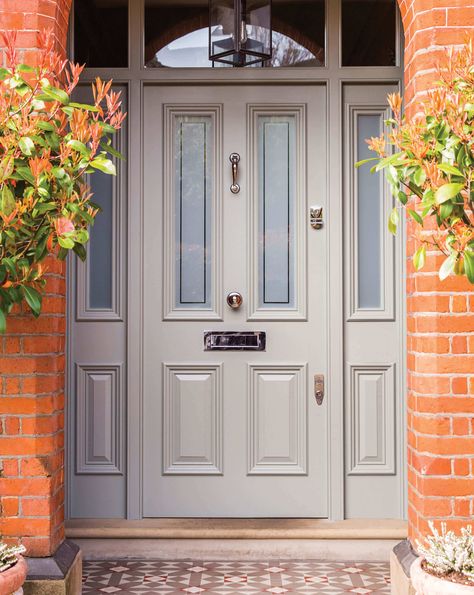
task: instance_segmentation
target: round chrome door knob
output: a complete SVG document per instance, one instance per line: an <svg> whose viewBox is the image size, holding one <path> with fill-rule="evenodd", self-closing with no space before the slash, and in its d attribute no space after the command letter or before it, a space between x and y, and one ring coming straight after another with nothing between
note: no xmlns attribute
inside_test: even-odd
<svg viewBox="0 0 474 595"><path fill-rule="evenodd" d="M242 305L243 299L241 294L237 292L230 292L227 297L227 303L231 309L238 309Z"/></svg>

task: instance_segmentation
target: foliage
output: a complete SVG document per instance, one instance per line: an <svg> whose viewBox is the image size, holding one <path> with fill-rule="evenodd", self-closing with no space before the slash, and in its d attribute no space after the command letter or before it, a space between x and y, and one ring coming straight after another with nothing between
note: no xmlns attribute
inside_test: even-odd
<svg viewBox="0 0 474 595"><path fill-rule="evenodd" d="M441 523L441 535L436 529L432 521L430 524L432 534L426 538L427 548L417 542L419 552L423 555L426 561L426 569L436 575L447 576L454 573L460 574L474 583L474 537L471 526L461 529L461 535L457 535L452 531L446 531L446 523Z"/></svg>
<svg viewBox="0 0 474 595"><path fill-rule="evenodd" d="M23 545L17 546L8 546L4 543L0 542L0 573L5 571L14 566L18 559L18 555L20 555L26 551L26 549Z"/></svg>
<svg viewBox="0 0 474 595"><path fill-rule="evenodd" d="M399 212L400 204L414 221L415 235L418 246L414 256L414 266L418 270L424 266L427 249L433 248L441 251L446 257L439 271L440 278L444 279L453 272L459 275L466 275L470 282L474 282L474 63L472 47L469 42L461 50L448 52L446 63L440 70L440 80L435 90L429 93L420 106L421 112L409 118L402 115L402 100L399 94L391 94L388 98L394 116L386 122L391 132L367 141L371 150L375 151L378 157L362 161L357 166L370 161L377 161L372 171L385 171L391 190L399 205L392 210L388 224L391 232L395 234L400 217Z"/></svg>
<svg viewBox="0 0 474 595"><path fill-rule="evenodd" d="M125 116L121 111L120 94L111 91L112 81L106 83L97 78L92 85L94 105L79 104L71 100L71 95L78 84L83 67L63 60L54 49L54 39L51 31L39 34L39 48L36 66L20 64L15 48L16 34L3 34L5 49L6 67L0 69L0 331L4 332L8 315L14 304L26 303L36 317L40 314L45 282L43 261L50 253L63 260L71 249L82 259L86 257L85 245L89 239L88 228L93 222L98 210L92 202L85 176L98 170L107 174L115 174L115 167L110 157L119 155L111 145L111 135L120 128Z"/></svg>

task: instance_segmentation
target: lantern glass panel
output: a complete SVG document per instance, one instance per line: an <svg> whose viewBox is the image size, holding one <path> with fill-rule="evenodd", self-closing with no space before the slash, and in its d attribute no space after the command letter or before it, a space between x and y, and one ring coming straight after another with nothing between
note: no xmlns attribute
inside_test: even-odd
<svg viewBox="0 0 474 595"><path fill-rule="evenodd" d="M265 61L271 58L272 51L271 46L272 35L271 30L271 1L253 0L210 0L210 16L209 41L210 59L215 60L236 66L244 66Z"/></svg>

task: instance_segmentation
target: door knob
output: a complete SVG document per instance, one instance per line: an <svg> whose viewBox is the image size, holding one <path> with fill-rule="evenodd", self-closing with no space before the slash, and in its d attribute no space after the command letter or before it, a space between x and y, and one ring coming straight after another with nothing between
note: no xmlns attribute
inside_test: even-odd
<svg viewBox="0 0 474 595"><path fill-rule="evenodd" d="M227 303L231 309L239 309L242 304L243 300L242 295L238 292L230 292L227 296Z"/></svg>

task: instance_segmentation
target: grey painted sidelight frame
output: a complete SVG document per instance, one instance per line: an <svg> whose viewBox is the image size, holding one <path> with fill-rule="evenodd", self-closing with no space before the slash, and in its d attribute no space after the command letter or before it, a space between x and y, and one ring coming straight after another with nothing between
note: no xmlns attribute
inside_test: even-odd
<svg viewBox="0 0 474 595"><path fill-rule="evenodd" d="M95 76L114 79L115 84L128 87L128 127L127 230L126 317L127 323L126 338L127 351L125 380L126 390L127 448L126 453L126 519L142 519L142 430L142 387L143 367L142 350L143 308L142 291L144 274L142 237L143 215L142 168L143 88L148 85L244 85L248 84L321 85L326 87L328 112L327 122L328 190L329 201L324 221L329 233L328 258L328 291L329 317L327 394L331 395L328 410L328 462L329 518L334 521L345 517L345 456L342 436L344 425L344 382L345 366L344 343L345 314L344 293L344 224L342 215L344 202L343 97L344 88L351 85L394 85L401 88L403 73L401 21L398 17L397 67L341 67L340 0L326 0L326 66L314 68L214 69L145 69L144 64L144 0L129 0L129 68L98 68L85 70L84 81L93 80ZM399 395L398 410L404 411L404 379L403 344L405 318L403 282L398 284L398 318L400 322L400 341L396 384ZM396 448L400 479L400 518L406 515L405 472L403 465L405 446L404 415L398 415ZM70 458L74 451L75 421L74 411L68 406L68 484L71 485L74 467ZM397 272L403 279L404 242L401 237L397 241ZM69 352L73 341L73 311L70 307L68 340ZM69 362L68 395L74 391L73 362ZM67 514L74 517L68 489ZM72 298L73 278L68 274L68 287ZM69 48L73 49L74 41L71 32ZM307 197L310 202L317 202L317 197Z"/></svg>

